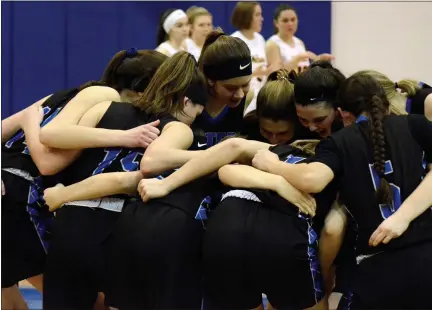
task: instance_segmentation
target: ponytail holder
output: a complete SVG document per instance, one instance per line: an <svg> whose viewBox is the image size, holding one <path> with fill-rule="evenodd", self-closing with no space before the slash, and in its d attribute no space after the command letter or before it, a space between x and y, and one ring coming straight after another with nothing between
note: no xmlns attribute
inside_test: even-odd
<svg viewBox="0 0 432 310"><path fill-rule="evenodd" d="M395 83L395 88L398 89L399 89L398 83L396 81Z"/></svg>
<svg viewBox="0 0 432 310"><path fill-rule="evenodd" d="M129 48L126 52L126 58L132 58L136 56L138 55L136 54L138 54L136 49L134 48Z"/></svg>

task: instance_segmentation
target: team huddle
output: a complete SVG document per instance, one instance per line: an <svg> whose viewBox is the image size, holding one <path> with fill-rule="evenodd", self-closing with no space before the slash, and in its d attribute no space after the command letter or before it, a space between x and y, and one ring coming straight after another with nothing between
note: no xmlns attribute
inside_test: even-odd
<svg viewBox="0 0 432 310"><path fill-rule="evenodd" d="M17 283L26 279L43 293L43 308L47 310L111 307L121 309L253 309L262 307L262 293L266 294L271 309L328 309L328 299L332 292L344 293L338 309L432 309L430 296L432 272L432 176L430 170L432 162L432 88L427 84L409 80L393 83L383 74L373 71L362 71L347 77L325 60L314 61L302 73L280 69L270 74L257 94L251 95L249 90L252 77L251 52L241 39L214 30L208 35L198 61L188 52L180 51L169 57L156 51L131 49L118 52L107 66L100 81L92 81L75 88L55 92L2 121L2 298L5 309L22 309ZM245 113L254 97L257 109Z"/></svg>

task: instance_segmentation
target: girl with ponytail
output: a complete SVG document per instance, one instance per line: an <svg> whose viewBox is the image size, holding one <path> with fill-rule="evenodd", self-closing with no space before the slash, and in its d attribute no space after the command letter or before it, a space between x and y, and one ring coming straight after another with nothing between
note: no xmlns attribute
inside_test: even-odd
<svg viewBox="0 0 432 310"><path fill-rule="evenodd" d="M427 165L432 163L432 123L422 115L390 115L390 105L384 90L376 80L369 76L353 75L342 84L338 96L338 107L346 125L352 124L318 144L313 162L308 164L291 165L277 161L266 151L259 151L253 160L253 165L261 170L280 175L298 189L310 193L318 193L333 180L337 181L341 199L357 225L356 251L357 265L351 285L351 291L345 294L342 302L351 305L351 309L421 309L428 308L430 304L430 291L419 279L432 277L432 271L424 267L432 264L432 217L430 188L432 188L432 174Z"/></svg>
<svg viewBox="0 0 432 310"><path fill-rule="evenodd" d="M374 70L363 70L365 71L360 71L355 74L357 76L370 76L377 80L383 88L385 92L385 94L391 105L390 111L395 114L403 115L407 113L412 114L418 114L425 115L430 120L432 120L432 87L422 82L409 79L405 79L395 82L385 75L384 74Z"/></svg>

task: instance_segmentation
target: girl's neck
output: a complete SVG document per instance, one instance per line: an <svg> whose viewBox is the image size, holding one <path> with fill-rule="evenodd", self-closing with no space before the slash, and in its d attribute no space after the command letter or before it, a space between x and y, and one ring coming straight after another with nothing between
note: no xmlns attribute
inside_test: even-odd
<svg viewBox="0 0 432 310"><path fill-rule="evenodd" d="M282 40L283 41L288 44L292 44L294 43L293 36L294 35L288 34L283 34L279 33L277 34Z"/></svg>
<svg viewBox="0 0 432 310"><path fill-rule="evenodd" d="M249 29L243 29L241 30L240 31L240 32L243 36L249 40L253 40L254 38L254 34L255 32L253 30Z"/></svg>
<svg viewBox="0 0 432 310"><path fill-rule="evenodd" d="M183 44L184 40L180 40L180 41L172 39L171 37L168 41L173 48L177 50L179 50L183 48Z"/></svg>
<svg viewBox="0 0 432 310"><path fill-rule="evenodd" d="M139 99L139 94L136 93L136 92L129 90L125 89L121 91L120 92L120 96L121 102L126 102L131 103Z"/></svg>
<svg viewBox="0 0 432 310"><path fill-rule="evenodd" d="M205 41L205 37L201 36L192 35L190 38L198 47L202 49Z"/></svg>
<svg viewBox="0 0 432 310"><path fill-rule="evenodd" d="M207 114L214 118L215 117L216 117L223 111L226 106L226 104L221 104L217 99L213 97L209 97L209 99L205 109L206 109Z"/></svg>

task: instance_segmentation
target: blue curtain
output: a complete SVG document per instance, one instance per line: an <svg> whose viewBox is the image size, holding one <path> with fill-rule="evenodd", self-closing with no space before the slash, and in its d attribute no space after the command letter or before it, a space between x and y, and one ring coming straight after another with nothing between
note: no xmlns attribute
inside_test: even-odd
<svg viewBox="0 0 432 310"><path fill-rule="evenodd" d="M134 47L145 49L152 49L156 47L156 30L160 14L168 8L178 8L186 10L190 5L204 6L214 15L214 25L219 26L228 34L235 31L229 21L235 2L185 2L181 1L155 2L2 2L2 109L2 119L24 108L44 96L64 88L76 86L92 79L99 79L110 58L119 50ZM297 9L300 21L300 26L297 34L305 43L307 48L317 53L330 52L331 40L331 8L330 1L323 2L289 2ZM264 21L262 34L266 39L273 34L272 14L279 2L262 2Z"/></svg>

